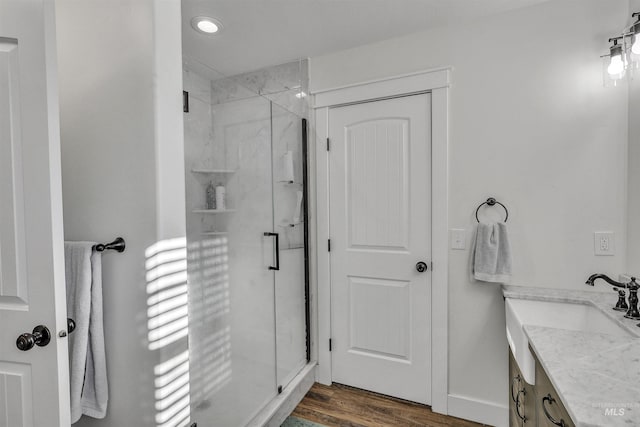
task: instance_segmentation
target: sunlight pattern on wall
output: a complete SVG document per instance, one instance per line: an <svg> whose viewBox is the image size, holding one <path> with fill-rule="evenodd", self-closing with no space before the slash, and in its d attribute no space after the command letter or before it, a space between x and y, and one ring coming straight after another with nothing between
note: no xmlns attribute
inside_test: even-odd
<svg viewBox="0 0 640 427"><path fill-rule="evenodd" d="M189 322L186 238L176 238L160 241L146 249L146 271L148 347L159 352L160 359L168 358L154 367L155 403L156 414L155 419L157 427L181 427L189 425L191 420L190 409L190 360L188 346Z"/></svg>
<svg viewBox="0 0 640 427"><path fill-rule="evenodd" d="M147 249L146 254L146 276L148 300L148 328L149 350L155 350L161 348L188 335L188 308L186 242L186 238L177 238L158 242Z"/></svg>
<svg viewBox="0 0 640 427"><path fill-rule="evenodd" d="M171 359L158 365L154 368L155 380L156 417L155 419L158 427L181 427L187 425L190 421L189 354L188 350Z"/></svg>
<svg viewBox="0 0 640 427"><path fill-rule="evenodd" d="M213 396L232 380L232 351L230 318L231 310L230 301L228 240L226 236L217 236L194 241L189 243L190 314L191 318L190 343L192 369L199 373L191 379L191 397L197 410L205 410L211 406Z"/></svg>

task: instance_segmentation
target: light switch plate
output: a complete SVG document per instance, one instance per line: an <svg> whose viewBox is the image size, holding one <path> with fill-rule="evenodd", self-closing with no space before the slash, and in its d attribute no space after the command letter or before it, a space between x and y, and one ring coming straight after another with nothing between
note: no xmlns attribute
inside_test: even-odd
<svg viewBox="0 0 640 427"><path fill-rule="evenodd" d="M450 229L450 245L451 249L458 250L462 250L466 249L466 229Z"/></svg>
<svg viewBox="0 0 640 427"><path fill-rule="evenodd" d="M597 256L611 256L615 255L615 232L605 231L603 232L594 232L594 254Z"/></svg>

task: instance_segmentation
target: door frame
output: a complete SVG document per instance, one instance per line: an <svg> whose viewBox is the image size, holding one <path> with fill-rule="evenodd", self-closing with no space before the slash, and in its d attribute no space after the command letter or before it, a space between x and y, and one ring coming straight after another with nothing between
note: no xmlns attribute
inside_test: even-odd
<svg viewBox="0 0 640 427"><path fill-rule="evenodd" d="M318 337L315 344L318 365L315 379L322 384L331 385L332 379L331 354L329 350L329 340L331 336L331 268L327 242L329 238L329 159L326 142L329 134L329 113L331 108L352 104L429 92L432 99L431 117L432 123L432 219L431 223L432 235L432 333L431 348L432 400L431 405L434 412L448 414L448 193L448 120L450 77L451 67L444 67L354 84L336 88L312 92L316 135L315 159L310 161L315 167L315 205L313 210L315 214L315 273L312 296L316 299L317 327L313 334Z"/></svg>

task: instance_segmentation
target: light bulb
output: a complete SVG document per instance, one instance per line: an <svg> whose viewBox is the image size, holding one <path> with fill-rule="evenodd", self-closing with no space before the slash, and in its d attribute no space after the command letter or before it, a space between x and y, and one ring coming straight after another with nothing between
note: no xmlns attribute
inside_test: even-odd
<svg viewBox="0 0 640 427"><path fill-rule="evenodd" d="M205 20L202 20L197 23L197 28L206 33L214 33L218 31L218 26L213 22Z"/></svg>
<svg viewBox="0 0 640 427"><path fill-rule="evenodd" d="M622 60L622 57L620 54L613 56L612 55L610 63L607 69L609 75L614 76L621 74L624 70L624 64Z"/></svg>
<svg viewBox="0 0 640 427"><path fill-rule="evenodd" d="M191 23L192 27L197 31L201 33L209 35L214 34L220 31L222 27L221 23L217 20L213 18L204 16L199 16L192 18Z"/></svg>

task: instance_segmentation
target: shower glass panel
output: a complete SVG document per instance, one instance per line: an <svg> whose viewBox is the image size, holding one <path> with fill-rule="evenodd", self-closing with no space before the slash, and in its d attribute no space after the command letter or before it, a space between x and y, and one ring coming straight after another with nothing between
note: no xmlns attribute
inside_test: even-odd
<svg viewBox="0 0 640 427"><path fill-rule="evenodd" d="M199 427L239 427L247 425L300 371L307 362L306 284L303 179L302 118L308 114L307 100L300 93L306 92L306 60L227 78L195 60L184 60L184 89L188 94L188 110L185 114L185 148L189 314L189 373L190 422L197 422Z"/></svg>
<svg viewBox="0 0 640 427"><path fill-rule="evenodd" d="M305 302L305 256L303 188L302 123L299 117L280 106L272 103L272 160L274 167L274 180L273 187L275 227L280 236L280 274L275 274L275 297L277 380L279 386L286 386L307 362L306 341Z"/></svg>

